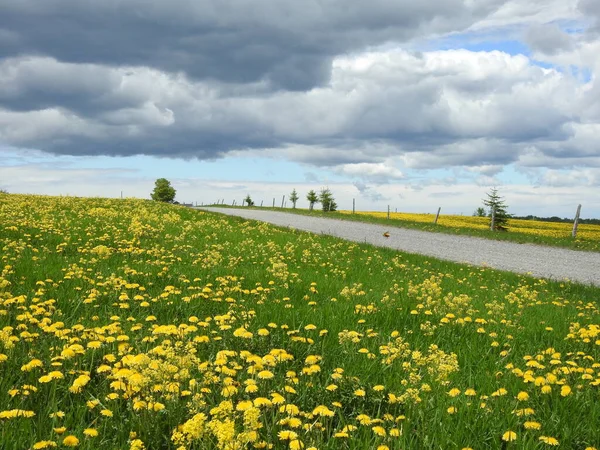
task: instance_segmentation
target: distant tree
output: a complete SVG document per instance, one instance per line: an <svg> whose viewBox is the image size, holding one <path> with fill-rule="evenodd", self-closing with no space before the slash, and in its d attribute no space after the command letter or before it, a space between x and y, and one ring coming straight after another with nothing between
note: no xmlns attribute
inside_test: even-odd
<svg viewBox="0 0 600 450"><path fill-rule="evenodd" d="M494 231L507 231L508 227L508 220L510 216L507 212L508 207L505 202L503 197L499 196L498 189L494 187L486 194L487 198L483 200L484 205L489 208L490 225L491 227L492 214L494 217Z"/></svg>
<svg viewBox="0 0 600 450"><path fill-rule="evenodd" d="M289 197L289 199L292 203L294 209L296 208L296 204L299 199L299 197L295 188L294 188Z"/></svg>
<svg viewBox="0 0 600 450"><path fill-rule="evenodd" d="M171 203L175 200L176 191L171 185L170 181L164 178L160 178L155 181L155 186L153 191L151 195L152 200L163 202Z"/></svg>
<svg viewBox="0 0 600 450"><path fill-rule="evenodd" d="M8 191L4 189L0 188L0 194L8 194Z"/></svg>
<svg viewBox="0 0 600 450"><path fill-rule="evenodd" d="M486 215L486 211L484 207L478 207L473 214L473 216L478 217L485 217Z"/></svg>
<svg viewBox="0 0 600 450"><path fill-rule="evenodd" d="M246 198L244 200L247 206L254 206L254 203L249 194L248 194Z"/></svg>
<svg viewBox="0 0 600 450"><path fill-rule="evenodd" d="M314 190L310 190L307 195L306 197L309 202L309 210L312 211L314 207L315 203L319 202L319 198Z"/></svg>
<svg viewBox="0 0 600 450"><path fill-rule="evenodd" d="M322 188L319 195L319 201L322 205L322 210L325 212L335 211L337 208L337 204L330 189L326 188Z"/></svg>

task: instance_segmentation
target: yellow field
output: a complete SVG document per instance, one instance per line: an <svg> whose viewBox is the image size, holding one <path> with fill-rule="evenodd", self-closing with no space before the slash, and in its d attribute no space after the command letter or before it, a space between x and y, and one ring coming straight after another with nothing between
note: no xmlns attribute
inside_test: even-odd
<svg viewBox="0 0 600 450"><path fill-rule="evenodd" d="M510 232L534 235L555 238L561 238L570 237L573 225L570 223L558 223L529 220L509 219L508 227ZM439 215L438 224L443 226L460 229L485 230L489 229L489 219L486 217L480 217L453 215ZM435 218L434 214L395 213L390 212L390 219L408 221L426 224L433 224ZM600 225L594 225L580 224L578 227L577 238L584 240L595 240L600 241ZM381 218L387 218L387 212L355 212L359 215L366 215ZM352 214L352 211L343 210L339 213L348 214Z"/></svg>

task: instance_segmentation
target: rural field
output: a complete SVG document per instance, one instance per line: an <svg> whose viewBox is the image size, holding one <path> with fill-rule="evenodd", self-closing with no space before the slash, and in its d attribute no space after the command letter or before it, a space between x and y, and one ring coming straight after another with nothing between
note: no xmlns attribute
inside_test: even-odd
<svg viewBox="0 0 600 450"><path fill-rule="evenodd" d="M401 449L600 449L600 289L566 282L554 282L442 261L151 201L10 195L0 194L0 432L2 449L78 448L83 449Z"/></svg>
<svg viewBox="0 0 600 450"><path fill-rule="evenodd" d="M490 232L490 218L484 217L440 214L437 224L434 224L436 214L423 214L396 212L390 212L388 220L387 212L371 211L361 211L341 210L333 212L324 212L316 210L286 208L281 211L298 214L383 224L393 227L409 228L431 232L436 232L472 236L490 239L521 243L529 243L568 248L577 250L600 251L600 225L579 223L576 238L572 237L573 223L562 223L534 220L508 219L508 232ZM217 205L222 208L227 205Z"/></svg>

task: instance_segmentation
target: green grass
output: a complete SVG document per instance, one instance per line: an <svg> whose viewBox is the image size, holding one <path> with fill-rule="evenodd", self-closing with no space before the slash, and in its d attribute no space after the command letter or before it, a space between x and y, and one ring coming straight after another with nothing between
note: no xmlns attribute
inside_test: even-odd
<svg viewBox="0 0 600 450"><path fill-rule="evenodd" d="M65 435L77 436L80 448L134 449L139 438L148 449L226 449L227 430L233 430L232 440L253 429L259 434L255 443L275 448L364 449L387 445L390 449L505 448L546 449L541 436L557 438L563 448L581 449L600 444L598 388L600 353L594 326L600 325L599 288L570 283L551 282L484 268L472 267L267 225L258 222L145 201L12 196L0 196L0 245L3 249L0 282L0 400L3 410L33 411L36 416L0 419L3 449L23 449L47 439L61 447ZM236 407L256 398L271 398L276 392L285 398L285 404L259 408L260 427ZM69 390L77 376L89 372L90 380L79 393ZM290 423L284 405L298 407L299 426ZM178 445L171 437L186 422L189 433ZM279 348L294 358L280 361L265 356ZM39 380L53 369L65 376L46 383ZM301 444L280 438L285 430L295 431ZM508 445L501 438L508 430L517 432L517 441ZM312 414L318 406L326 406L333 414L332 418ZM201 412L207 418L197 429L188 421ZM217 412L212 409L232 400L233 411ZM21 370L33 358L41 361L43 367ZM538 377L545 377L552 392L543 394ZM249 379L258 385L258 393L244 392ZM525 421L539 422L541 430L525 430ZM163 411L147 410L148 401L164 405ZM84 437L85 428L96 428L99 437ZM81 344L84 353L69 354L69 347ZM515 414L526 407L535 411L528 417ZM223 392L229 385L238 390L229 398ZM271 371L273 379L259 378L259 371ZM569 396L561 396L562 384L572 389ZM387 436L377 436L374 426L382 426ZM517 400L520 391L528 392L529 400ZM348 437L335 437L349 424ZM112 412L112 417L101 415L102 408ZM49 417L61 410L65 417ZM98 400L93 409L85 402ZM367 414L372 422L358 419Z"/></svg>
<svg viewBox="0 0 600 450"><path fill-rule="evenodd" d="M394 228L405 228L423 231L476 237L522 244L531 244L566 248L585 251L600 251L600 241L588 239L574 238L570 236L560 237L553 237L515 232L510 230L505 232L453 227L440 224L427 223L398 219L389 219L360 214L348 214L337 212L325 212L316 209L312 211L300 208L258 207L254 206L249 209L268 210L290 213L314 217L329 218L385 225ZM206 206L240 209L238 206L222 205L208 205Z"/></svg>

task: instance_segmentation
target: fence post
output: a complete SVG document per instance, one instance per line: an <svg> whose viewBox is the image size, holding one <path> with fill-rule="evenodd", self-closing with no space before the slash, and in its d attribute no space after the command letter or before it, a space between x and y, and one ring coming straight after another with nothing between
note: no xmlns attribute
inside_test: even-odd
<svg viewBox="0 0 600 450"><path fill-rule="evenodd" d="M261 205L260 205L262 209L263 205L263 200L261 200Z"/></svg>
<svg viewBox="0 0 600 450"><path fill-rule="evenodd" d="M441 207L439 207L434 221L434 224L437 224L441 209Z"/></svg>
<svg viewBox="0 0 600 450"><path fill-rule="evenodd" d="M387 218L389 221L390 217L390 207L388 204L387 214Z"/></svg>
<svg viewBox="0 0 600 450"><path fill-rule="evenodd" d="M574 221L572 232L572 237L574 237L575 238L577 233L578 223L580 215L581 209L582 204L579 204L577 209L576 214Z"/></svg>
<svg viewBox="0 0 600 450"><path fill-rule="evenodd" d="M283 195L282 200L281 208L284 208L285 195Z"/></svg>
<svg viewBox="0 0 600 450"><path fill-rule="evenodd" d="M352 214L355 214L355 200L353 197L352 208Z"/></svg>
<svg viewBox="0 0 600 450"><path fill-rule="evenodd" d="M275 198L273 198L273 203L272 207L275 208Z"/></svg>
<svg viewBox="0 0 600 450"><path fill-rule="evenodd" d="M490 230L493 231L495 230L495 218L496 212L494 207L492 207L491 212L491 221Z"/></svg>

